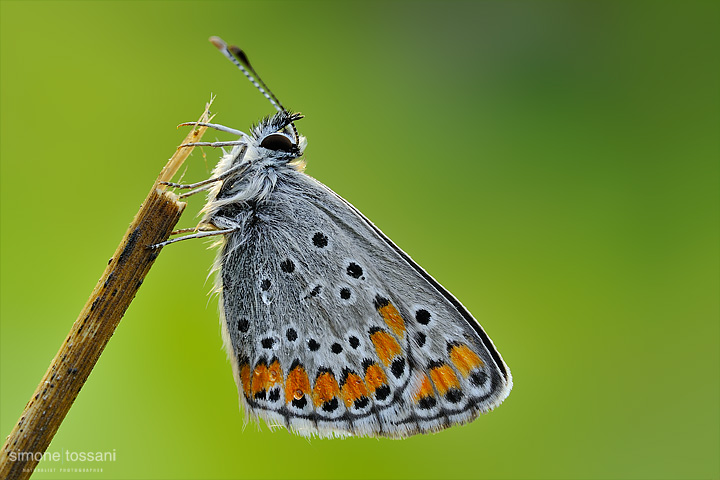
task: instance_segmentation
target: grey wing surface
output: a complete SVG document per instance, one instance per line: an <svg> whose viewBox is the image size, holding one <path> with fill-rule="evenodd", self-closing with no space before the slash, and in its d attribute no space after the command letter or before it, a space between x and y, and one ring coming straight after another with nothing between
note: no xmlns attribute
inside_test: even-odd
<svg viewBox="0 0 720 480"><path fill-rule="evenodd" d="M461 303L440 285L355 208L322 184L299 172L291 172L276 188L268 199L255 207L254 220L244 224L242 230L228 235L223 249L220 279L224 337L233 365L241 400L250 415L264 419L269 425L281 425L301 435L333 436L356 435L403 437L417 433L436 431L458 423L466 423L498 405L508 395L512 384L510 373L488 336Z"/></svg>

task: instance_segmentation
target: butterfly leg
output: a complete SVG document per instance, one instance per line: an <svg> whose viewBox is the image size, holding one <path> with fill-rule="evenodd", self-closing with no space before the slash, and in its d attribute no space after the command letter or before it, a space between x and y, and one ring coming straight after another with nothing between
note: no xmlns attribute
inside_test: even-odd
<svg viewBox="0 0 720 480"><path fill-rule="evenodd" d="M218 230L204 231L189 235L169 240L152 245L149 245L148 248L153 249L157 249L176 242L197 238L200 238L218 235L222 235L230 233L236 230L236 228L229 228Z"/></svg>
<svg viewBox="0 0 720 480"><path fill-rule="evenodd" d="M180 199L186 198L201 192L204 191L208 190L212 186L210 185L205 185L207 186L200 187L180 195L177 197Z"/></svg>
<svg viewBox="0 0 720 480"><path fill-rule="evenodd" d="M241 170L247 167L247 165L237 164L232 167L224 172L219 176L210 178L202 181L190 184L182 184L171 182L161 182L162 184L170 186L175 188L186 189L193 189L202 186L217 182L226 178L233 173L239 170Z"/></svg>
<svg viewBox="0 0 720 480"><path fill-rule="evenodd" d="M174 188L185 189L195 189L188 192L184 193L179 196L179 198L185 198L210 188L210 185L224 179L238 171L244 170L247 166L246 164L237 163L217 177L213 177L202 181L191 184L182 184L171 182L160 182L163 184ZM247 148L243 148L238 157L242 156Z"/></svg>
<svg viewBox="0 0 720 480"><path fill-rule="evenodd" d="M219 124L199 122L186 122L178 125L178 127L185 126L191 126L189 125L198 126L202 126L215 129L216 130L236 135L241 137L244 136L248 136L244 132L228 127Z"/></svg>
<svg viewBox="0 0 720 480"><path fill-rule="evenodd" d="M235 140L237 141L215 142L196 142L181 144L178 148L184 147L207 146L217 148L215 147L231 146L240 145L244 145L247 143L243 140Z"/></svg>
<svg viewBox="0 0 720 480"><path fill-rule="evenodd" d="M172 231L170 235L176 235L184 233L195 232L201 232L214 231L218 230L216 228L212 228L208 226L204 226L198 225L197 227L193 227L180 229Z"/></svg>

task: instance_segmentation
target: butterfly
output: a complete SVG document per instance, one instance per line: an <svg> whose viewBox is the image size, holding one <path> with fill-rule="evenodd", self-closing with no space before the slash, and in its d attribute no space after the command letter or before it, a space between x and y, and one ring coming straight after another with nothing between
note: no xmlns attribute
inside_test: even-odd
<svg viewBox="0 0 720 480"><path fill-rule="evenodd" d="M210 179L192 185L168 184L177 187L195 189L185 195L210 190L198 233L169 241L215 235L222 237L214 269L221 313L222 334L244 411L256 420L263 419L271 428L278 425L302 436L339 437L351 435L401 438L469 422L502 403L512 388L511 373L484 330L461 303L346 200L318 181L303 173L306 138L298 134L295 124L303 115L286 110L261 80L242 51L214 36L209 40L244 73L278 111L260 121L249 134L217 124L192 122L236 135L240 139L227 142L200 142L187 145L232 146L217 164Z"/></svg>

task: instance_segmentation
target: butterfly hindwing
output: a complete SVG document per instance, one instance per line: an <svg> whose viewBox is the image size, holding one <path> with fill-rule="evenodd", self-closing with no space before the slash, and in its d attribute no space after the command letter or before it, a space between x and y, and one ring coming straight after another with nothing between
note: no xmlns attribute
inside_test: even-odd
<svg viewBox="0 0 720 480"><path fill-rule="evenodd" d="M224 334L243 405L252 416L263 418L269 425L282 425L299 434L323 436L364 435L403 437L420 432L430 432L468 421L499 404L511 390L510 373L487 336L464 307L349 204L319 182L291 168L281 171L270 196L248 207L247 218L240 222L237 215L224 221L237 225L238 230L227 235L220 258L221 271L219 276Z"/></svg>

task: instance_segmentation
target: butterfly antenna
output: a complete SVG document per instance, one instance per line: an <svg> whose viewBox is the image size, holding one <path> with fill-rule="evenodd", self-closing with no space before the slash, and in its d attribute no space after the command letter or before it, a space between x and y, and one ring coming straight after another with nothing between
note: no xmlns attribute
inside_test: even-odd
<svg viewBox="0 0 720 480"><path fill-rule="evenodd" d="M270 91L251 65L245 53L238 47L233 45L229 46L221 39L217 36L213 36L208 40L216 47L229 59L236 65L251 82L270 102L279 112L287 112L275 95Z"/></svg>
<svg viewBox="0 0 720 480"><path fill-rule="evenodd" d="M232 45L228 46L227 43L217 36L213 36L208 40L217 48L240 69L243 73L251 82L270 102L274 106L278 112L282 112L289 113L282 105L279 100L266 85L257 73L250 63L245 53L239 47ZM301 138L293 121L289 124L292 126L296 139Z"/></svg>

